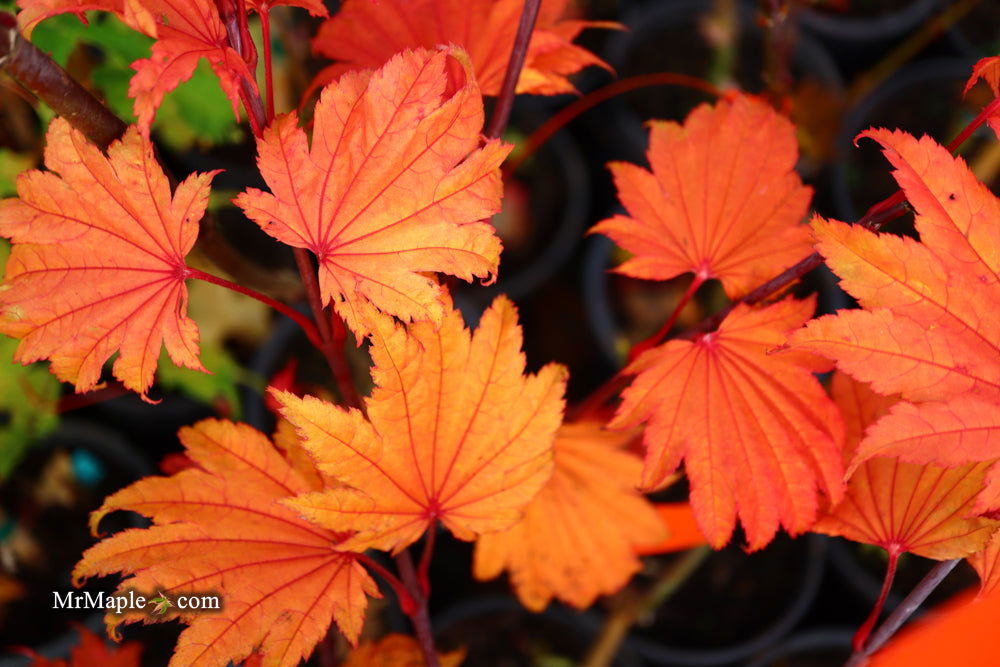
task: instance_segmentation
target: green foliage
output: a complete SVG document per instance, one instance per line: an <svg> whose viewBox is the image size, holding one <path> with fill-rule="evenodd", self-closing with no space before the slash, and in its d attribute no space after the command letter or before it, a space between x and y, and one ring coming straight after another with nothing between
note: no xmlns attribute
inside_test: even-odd
<svg viewBox="0 0 1000 667"><path fill-rule="evenodd" d="M54 429L58 425L57 404L60 393L60 382L48 371L47 364L33 364L25 366L13 363L13 355L20 341L0 335L0 480L6 479L30 446ZM9 252L9 245L4 241L0 246L0 267L5 265Z"/></svg>
<svg viewBox="0 0 1000 667"><path fill-rule="evenodd" d="M43 51L49 53L61 65L66 66L73 52L82 46L99 52L98 63L90 72L91 83L100 91L109 107L115 114L129 122L134 122L133 103L128 96L129 81L134 73L130 66L132 62L149 56L153 40L129 28L111 14L88 13L88 25L69 14L60 15L39 23L32 36L32 41ZM172 149L182 151L192 147L239 141L243 135L234 118L231 107L209 65L203 60L190 79L165 96L153 127L159 138Z"/></svg>

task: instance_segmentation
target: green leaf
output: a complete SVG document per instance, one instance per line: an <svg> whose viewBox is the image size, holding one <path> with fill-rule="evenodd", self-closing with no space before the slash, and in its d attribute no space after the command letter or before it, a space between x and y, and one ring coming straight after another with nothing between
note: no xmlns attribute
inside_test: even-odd
<svg viewBox="0 0 1000 667"><path fill-rule="evenodd" d="M237 362L227 350L217 344L208 342L202 345L200 357L205 367L210 370L210 374L178 367L171 363L167 363L166 350L162 351L157 371L158 385L165 390L178 392L202 403L213 405L219 400L226 401L230 410L229 419L237 421L241 418L241 403L236 383L253 384L264 384L252 382L250 373Z"/></svg>
<svg viewBox="0 0 1000 667"><path fill-rule="evenodd" d="M24 455L28 448L58 426L57 404L60 393L60 383L48 370L46 365L37 363L25 366L13 363L13 355L20 341L0 335L0 480L6 479ZM10 251L8 242L4 241L0 243L0 271L5 264Z"/></svg>

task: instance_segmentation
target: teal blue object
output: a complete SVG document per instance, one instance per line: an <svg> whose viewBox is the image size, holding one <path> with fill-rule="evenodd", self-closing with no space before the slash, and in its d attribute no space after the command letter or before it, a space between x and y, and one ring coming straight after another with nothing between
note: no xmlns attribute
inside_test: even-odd
<svg viewBox="0 0 1000 667"><path fill-rule="evenodd" d="M87 487L93 487L100 483L105 477L105 467L98 459L86 450L76 449L71 453L71 462L73 471L80 484Z"/></svg>

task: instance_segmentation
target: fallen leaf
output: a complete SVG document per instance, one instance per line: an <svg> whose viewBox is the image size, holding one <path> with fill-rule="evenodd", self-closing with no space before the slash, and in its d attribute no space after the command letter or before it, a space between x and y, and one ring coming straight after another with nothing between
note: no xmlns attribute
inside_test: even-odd
<svg viewBox="0 0 1000 667"><path fill-rule="evenodd" d="M642 484L647 489L660 488L683 461L691 486L690 502L702 532L713 547L720 548L728 542L739 516L751 551L767 545L780 525L793 535L809 530L818 510L817 489L836 502L843 495L841 451L844 429L838 411L812 373L823 367L806 355L768 354L785 342L785 334L805 321L814 310L814 301L785 300L757 310L739 304L717 330L693 341L673 340L640 355L624 372L638 375L622 395L622 402L610 426L623 429L645 423L646 458Z"/></svg>
<svg viewBox="0 0 1000 667"><path fill-rule="evenodd" d="M477 330L471 337L457 311L449 309L439 328L429 322L417 322L405 328L384 316L371 323L374 391L366 401L367 418L358 410L346 410L313 397L299 398L287 392L274 392L285 418L297 427L304 446L318 462L319 470L340 480L347 486L299 496L285 503L313 522L335 531L356 531L340 547L360 551L371 548L400 552L440 521L460 539L469 540L480 534L505 529L519 519L523 509L550 477L552 469L552 441L562 417L566 371L551 363L535 375L525 376L521 331L514 306L506 297L498 297L483 316Z"/></svg>
<svg viewBox="0 0 1000 667"><path fill-rule="evenodd" d="M378 596L378 589L352 554L338 550L341 536L309 523L281 503L282 499L316 490L315 481L302 477L262 434L243 424L210 420L180 430L179 437L196 466L169 477L148 477L107 498L101 508L92 514L90 524L95 533L103 516L117 510L131 510L152 518L150 528L124 530L88 549L73 571L74 582L118 572L129 574L118 589L154 594L221 594L222 612L183 613L176 605L155 616L131 610L105 616L111 632L117 633L117 625L139 621L154 622L178 619L190 625L180 635L170 666L223 665L245 659L259 646L266 665L297 666L324 636L333 620L351 643L358 640L368 596Z"/></svg>
<svg viewBox="0 0 1000 667"><path fill-rule="evenodd" d="M107 157L62 119L56 118L50 124L44 161L51 172L30 171L18 177L19 198L0 201L0 232L15 244L7 263L4 288L0 295L0 332L22 339L14 360L24 363L50 358L53 373L82 392L96 387L105 360L118 351L113 373L127 388L145 395L152 382L162 344L177 365L204 371L198 356L198 328L186 314L185 257L197 239L198 223L205 209L214 172L191 175L171 194L167 179L154 159L152 145L133 126L121 141L111 144Z"/></svg>
<svg viewBox="0 0 1000 667"><path fill-rule="evenodd" d="M322 24L312 44L314 52L337 62L319 75L313 86L335 80L348 71L380 67L398 52L408 49L436 47L441 44L453 44L468 52L476 79L485 96L499 95L524 3L516 0L346 0L335 15ZM566 77L592 65L610 68L594 54L571 43L587 27L621 27L612 23L560 19L566 12L569 0L543 0L516 89L517 93L548 95L577 92Z"/></svg>
<svg viewBox="0 0 1000 667"><path fill-rule="evenodd" d="M692 111L683 125L659 120L650 123L650 144L647 155L652 171L621 161L610 165L620 200L630 215L616 215L600 222L590 231L608 236L633 256L614 270L640 279L665 280L693 271L700 280L719 278L729 298L737 298L811 253L808 227L800 224L810 203L811 189L803 185L794 168L798 155L794 126L762 100L738 93L712 106L702 105Z"/></svg>
<svg viewBox="0 0 1000 667"><path fill-rule="evenodd" d="M553 597L581 609L589 607L598 596L617 592L642 565L634 552L637 544L663 541L667 532L655 509L635 488L642 470L642 461L624 448L635 438L635 432L606 432L598 422L565 423L557 432L554 445L555 465L551 478L525 509L523 518L506 531L486 533L478 538L474 556L474 573L477 579L491 579L507 568L518 597L527 608L536 612L542 611Z"/></svg>
<svg viewBox="0 0 1000 667"><path fill-rule="evenodd" d="M401 319L429 319L439 323L443 313L442 289L423 272L442 271L468 280L495 275L501 246L486 218L499 210L502 187L498 168L510 148L495 140L478 149L483 120L482 101L470 73L463 88L446 97L448 51L420 51L399 54L377 72L351 73L325 89L316 108L311 149L294 113L276 118L258 142L258 165L273 194L250 188L234 200L263 230L285 244L310 250L318 257L320 286L324 303L332 303L357 334L364 320L359 311L368 302ZM468 64L460 53L455 54L469 73Z"/></svg>

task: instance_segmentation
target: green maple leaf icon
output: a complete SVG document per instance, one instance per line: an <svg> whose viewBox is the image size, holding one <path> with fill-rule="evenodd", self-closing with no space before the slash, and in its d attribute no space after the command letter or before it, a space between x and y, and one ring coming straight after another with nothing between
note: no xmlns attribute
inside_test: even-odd
<svg viewBox="0 0 1000 667"><path fill-rule="evenodd" d="M168 608L172 607L174 605L165 594L158 590L158 597L152 599L150 602L155 603L155 607L152 613L155 614L164 614Z"/></svg>

